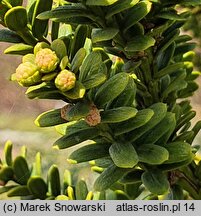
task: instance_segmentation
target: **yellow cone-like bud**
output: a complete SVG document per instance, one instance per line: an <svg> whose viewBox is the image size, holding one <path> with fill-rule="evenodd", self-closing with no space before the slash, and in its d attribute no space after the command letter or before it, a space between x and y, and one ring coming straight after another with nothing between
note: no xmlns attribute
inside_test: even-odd
<svg viewBox="0 0 201 216"><path fill-rule="evenodd" d="M41 80L41 75L36 65L32 63L28 62L26 62L19 65L16 70L15 77L15 78L19 84L26 87L34 85L40 82Z"/></svg>
<svg viewBox="0 0 201 216"><path fill-rule="evenodd" d="M60 72L57 76L55 80L55 84L57 88L64 92L69 90L73 88L74 88L76 80L76 77L74 73L70 71L66 70L64 70Z"/></svg>
<svg viewBox="0 0 201 216"><path fill-rule="evenodd" d="M39 70L43 73L47 73L51 72L55 70L59 62L59 59L55 53L55 52L48 48L46 48L39 50L36 54L35 60L35 64L38 66Z"/></svg>

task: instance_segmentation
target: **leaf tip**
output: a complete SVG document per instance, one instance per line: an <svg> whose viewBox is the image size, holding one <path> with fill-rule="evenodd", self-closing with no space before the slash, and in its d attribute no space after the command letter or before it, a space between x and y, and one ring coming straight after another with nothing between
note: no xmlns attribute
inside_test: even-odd
<svg viewBox="0 0 201 216"><path fill-rule="evenodd" d="M55 143L54 143L52 148L56 150L59 150L59 146Z"/></svg>
<svg viewBox="0 0 201 216"><path fill-rule="evenodd" d="M76 164L79 163L75 160L71 159L67 159L67 162L71 164Z"/></svg>
<svg viewBox="0 0 201 216"><path fill-rule="evenodd" d="M40 123L39 122L39 115L34 121L34 123L36 126L41 127Z"/></svg>

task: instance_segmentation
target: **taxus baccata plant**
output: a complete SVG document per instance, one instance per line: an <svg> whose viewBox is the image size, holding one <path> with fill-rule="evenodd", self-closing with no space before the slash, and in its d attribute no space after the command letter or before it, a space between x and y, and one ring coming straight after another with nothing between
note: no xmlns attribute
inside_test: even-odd
<svg viewBox="0 0 201 216"><path fill-rule="evenodd" d="M159 0L78 0L65 1L37 0L28 1L27 7L21 6L22 1L1 0L1 22L6 28L0 31L0 41L16 43L5 50L5 54L13 54L22 55L22 62L10 78L27 88L26 95L31 99L54 99L63 101L67 104L59 109L50 110L38 116L35 121L36 125L43 127L54 126L61 136L54 144L54 148L65 149L79 144L86 140L88 143L74 151L67 160L73 164L88 162L92 165L92 170L100 173L94 184L93 190L103 193L111 190L120 193L113 199L157 199L161 198L168 199L200 199L201 164L197 155L198 147L193 145L193 141L201 127L201 121L191 126L191 120L197 115L192 109L189 98L199 88L195 81L200 73L193 70L193 60L195 44L190 36L181 34L181 28L192 14L188 6L194 7L201 4L201 0L177 0L173 1ZM3 165L2 172L11 164ZM12 174L7 180L12 179ZM48 198L46 196L37 198Z"/></svg>

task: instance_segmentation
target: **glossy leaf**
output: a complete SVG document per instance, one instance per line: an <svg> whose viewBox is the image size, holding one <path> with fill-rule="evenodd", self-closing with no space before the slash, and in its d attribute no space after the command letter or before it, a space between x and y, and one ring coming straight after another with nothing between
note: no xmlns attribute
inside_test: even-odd
<svg viewBox="0 0 201 216"><path fill-rule="evenodd" d="M99 130L96 128L92 127L90 128L85 130L79 131L76 133L70 135L66 135L57 140L54 144L57 148L62 149L68 148L70 147L78 144L89 139L92 139L98 136L99 134Z"/></svg>
<svg viewBox="0 0 201 216"><path fill-rule="evenodd" d="M166 148L156 145L152 144L145 144L147 145L142 145L136 149L139 159L140 162L142 162L150 164L161 164L169 158L169 153L166 149Z"/></svg>
<svg viewBox="0 0 201 216"><path fill-rule="evenodd" d="M55 127L56 131L62 135L67 135L67 134L69 135L75 133L75 132L80 131L84 129L90 128L90 127L86 122L85 120L82 120L78 121L72 121L64 124L58 125Z"/></svg>
<svg viewBox="0 0 201 216"><path fill-rule="evenodd" d="M46 198L46 194L48 190L47 185L44 180L40 177L31 177L28 182L27 185L29 190L34 196L36 198L43 200Z"/></svg>
<svg viewBox="0 0 201 216"><path fill-rule="evenodd" d="M84 81L87 77L88 75L90 78L90 75L95 74L98 72L99 67L102 62L102 57L100 53L95 51L93 52L91 52L85 59L80 69L79 79L80 81Z"/></svg>
<svg viewBox="0 0 201 216"><path fill-rule="evenodd" d="M67 98L72 99L79 99L84 97L86 91L85 87L81 82L77 81L76 80L75 86L74 88L66 92L61 93L67 97Z"/></svg>
<svg viewBox="0 0 201 216"><path fill-rule="evenodd" d="M5 15L5 22L8 28L14 31L20 31L24 30L27 25L28 20L27 16L27 12L25 8L21 6L16 6L7 11L7 13Z"/></svg>
<svg viewBox="0 0 201 216"><path fill-rule="evenodd" d="M168 150L169 154L169 157L167 161L165 162L166 164L175 163L181 162L186 160L193 157L191 156L193 155L191 146L187 143L183 142L173 142L165 145L163 146Z"/></svg>
<svg viewBox="0 0 201 216"><path fill-rule="evenodd" d="M91 33L92 42L95 43L97 42L110 40L112 39L118 34L119 30L114 28L108 28L102 29L98 28L94 28L93 30L92 28L92 35Z"/></svg>
<svg viewBox="0 0 201 216"><path fill-rule="evenodd" d="M126 87L128 83L129 79L129 78L128 74L124 73L118 73L105 82L98 90L95 96L95 103L101 106L103 106L110 101L111 101L117 97L117 96L121 94Z"/></svg>
<svg viewBox="0 0 201 216"><path fill-rule="evenodd" d="M140 1L138 0L124 0L122 1L118 1L114 4L110 6L107 10L106 19L110 18L112 16L132 7Z"/></svg>
<svg viewBox="0 0 201 216"><path fill-rule="evenodd" d="M12 160L12 148L13 146L11 141L7 141L5 144L4 151L5 157L5 161L8 166L11 166L13 161Z"/></svg>
<svg viewBox="0 0 201 216"><path fill-rule="evenodd" d="M97 178L94 184L94 189L97 191L103 191L107 189L120 179L129 169L126 169L120 168L112 164Z"/></svg>
<svg viewBox="0 0 201 216"><path fill-rule="evenodd" d="M135 169L131 171L124 175L120 180L121 183L126 184L133 184L141 182L141 177L144 172L143 170L139 169Z"/></svg>
<svg viewBox="0 0 201 216"><path fill-rule="evenodd" d="M154 194L161 195L167 193L169 189L169 183L166 175L159 170L151 170L149 171L145 171L142 175L142 181L145 186L148 190Z"/></svg>
<svg viewBox="0 0 201 216"><path fill-rule="evenodd" d="M51 49L56 52L57 58L58 56L60 60L67 55L67 52L66 47L64 41L60 39L57 39L53 41L51 45Z"/></svg>
<svg viewBox="0 0 201 216"><path fill-rule="evenodd" d="M149 107L150 108L154 111L154 114L148 123L134 130L133 131L133 132L129 134L129 140L135 141L136 140L144 134L151 129L161 121L165 116L167 112L167 106L165 104L161 103L156 103Z"/></svg>
<svg viewBox="0 0 201 216"><path fill-rule="evenodd" d="M92 144L84 146L74 151L69 157L69 162L76 163L80 163L88 161L93 160L104 157L109 155L109 149L110 145L102 143L98 144Z"/></svg>
<svg viewBox="0 0 201 216"><path fill-rule="evenodd" d="M83 85L84 85L86 89L90 89L98 86L105 82L107 78L106 74L100 73L96 73L98 74L94 74L88 77L83 81Z"/></svg>
<svg viewBox="0 0 201 216"><path fill-rule="evenodd" d="M19 43L23 41L22 39L19 35L12 31L7 29L0 29L0 41L3 42L15 43Z"/></svg>
<svg viewBox="0 0 201 216"><path fill-rule="evenodd" d="M19 197L19 196L23 197L31 195L31 193L26 185L19 185L15 187L8 191L7 196L10 197L16 197L14 196Z"/></svg>
<svg viewBox="0 0 201 216"><path fill-rule="evenodd" d="M26 185L31 173L30 172L27 162L24 157L20 156L17 156L19 157L16 157L13 163L13 168L17 182L18 182L23 185Z"/></svg>
<svg viewBox="0 0 201 216"><path fill-rule="evenodd" d="M44 12L38 15L37 18L43 20L53 18L59 19L63 18L80 17L90 17L91 14L90 11L89 11L81 6L76 5L70 6L72 5L64 5L66 6L61 6L53 10Z"/></svg>
<svg viewBox="0 0 201 216"><path fill-rule="evenodd" d="M138 156L135 149L131 143L130 143L117 142L112 144L109 150L110 155L114 163L117 167L126 168L133 168L138 162L139 161Z"/></svg>
<svg viewBox="0 0 201 216"><path fill-rule="evenodd" d="M135 117L132 118L124 122L120 123L115 126L114 131L115 135L118 135L123 134L127 132L131 131L144 125L151 119L154 114L154 112L150 109L139 110Z"/></svg>
<svg viewBox="0 0 201 216"><path fill-rule="evenodd" d="M42 12L51 10L52 6L53 0L45 0L47 1L41 0L36 0L36 2L34 8L32 19L32 32L34 36L40 39L41 37L42 39L47 30L48 26L48 20L40 20L36 18L38 14L42 13Z"/></svg>
<svg viewBox="0 0 201 216"><path fill-rule="evenodd" d="M152 3L150 1L144 0L146 1L141 1L130 9L126 14L125 18L124 19L125 23L124 21L124 32L125 32L131 27L139 21L148 14L151 9L151 7Z"/></svg>
<svg viewBox="0 0 201 216"><path fill-rule="evenodd" d="M64 112L65 117L68 121L72 121L79 120L85 117L89 114L90 110L90 104L88 103L83 102L79 102L74 105L69 107L69 108L65 114Z"/></svg>
<svg viewBox="0 0 201 216"><path fill-rule="evenodd" d="M86 182L83 180L79 180L81 181L78 181L75 188L76 200L85 200L87 196L88 192L88 190Z"/></svg>
<svg viewBox="0 0 201 216"><path fill-rule="evenodd" d="M60 177L59 171L57 166L56 165L52 165L48 171L47 182L48 180L48 192L53 196L57 196L61 194L61 190Z"/></svg>
<svg viewBox="0 0 201 216"><path fill-rule="evenodd" d="M101 122L104 123L116 123L125 121L133 117L137 114L137 109L130 107L117 107L119 108L115 108L111 109L101 112Z"/></svg>
<svg viewBox="0 0 201 216"><path fill-rule="evenodd" d="M99 0L93 1L95 0L86 0L86 5L90 5L101 6L107 6L113 4L119 0Z"/></svg>
<svg viewBox="0 0 201 216"><path fill-rule="evenodd" d="M127 43L126 48L125 46L125 51L133 52L138 51L145 50L152 46L154 46L155 42L155 39L153 37L140 35L140 36L133 37L133 39Z"/></svg>
<svg viewBox="0 0 201 216"><path fill-rule="evenodd" d="M41 114L36 118L35 123L37 126L42 127L48 127L64 123L67 121L61 117L61 109L57 109L53 110L47 111Z"/></svg>

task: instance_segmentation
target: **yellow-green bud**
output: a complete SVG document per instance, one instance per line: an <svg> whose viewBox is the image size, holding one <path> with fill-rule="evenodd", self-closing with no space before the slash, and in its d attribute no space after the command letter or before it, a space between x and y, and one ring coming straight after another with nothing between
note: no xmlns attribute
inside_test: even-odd
<svg viewBox="0 0 201 216"><path fill-rule="evenodd" d="M69 90L73 88L74 88L76 80L76 77L74 73L70 71L66 70L64 70L60 72L57 76L55 80L55 84L57 88L64 92Z"/></svg>
<svg viewBox="0 0 201 216"><path fill-rule="evenodd" d="M40 50L36 53L35 62L39 69L42 73L47 73L51 72L55 70L59 62L59 59L55 53L55 52L48 48L45 48Z"/></svg>
<svg viewBox="0 0 201 216"><path fill-rule="evenodd" d="M44 42L39 42L35 45L34 50L34 55L38 54L36 53L43 49L48 48L50 49L50 45L48 43Z"/></svg>
<svg viewBox="0 0 201 216"><path fill-rule="evenodd" d="M41 80L41 75L37 67L37 66L32 63L28 62L26 62L19 65L16 70L15 77L18 83L21 85L26 87L31 86L40 82Z"/></svg>

